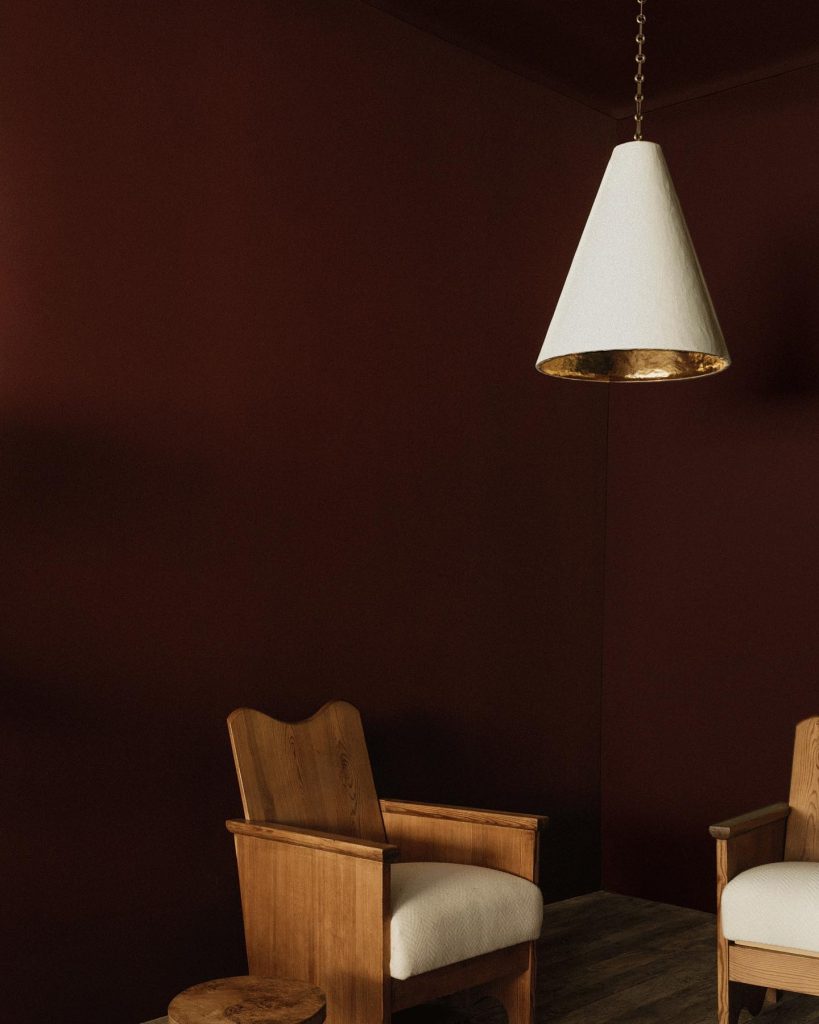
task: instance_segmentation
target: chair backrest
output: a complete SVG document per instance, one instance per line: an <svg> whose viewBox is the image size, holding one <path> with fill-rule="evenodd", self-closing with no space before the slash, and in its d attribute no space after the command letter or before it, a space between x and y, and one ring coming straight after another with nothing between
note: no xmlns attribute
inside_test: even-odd
<svg viewBox="0 0 819 1024"><path fill-rule="evenodd" d="M386 834L375 789L360 716L356 708L345 701L334 701L326 704L310 718L294 724L280 721L258 711L243 708L233 711L228 718L228 726L246 819L271 821L383 842Z"/></svg>
<svg viewBox="0 0 819 1024"><path fill-rule="evenodd" d="M796 728L789 802L791 810L788 818L785 849L785 861L819 861L819 716L801 721Z"/></svg>

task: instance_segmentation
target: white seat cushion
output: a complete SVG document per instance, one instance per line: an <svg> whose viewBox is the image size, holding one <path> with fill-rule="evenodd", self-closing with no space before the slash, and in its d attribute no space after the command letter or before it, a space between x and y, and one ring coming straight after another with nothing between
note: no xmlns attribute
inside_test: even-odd
<svg viewBox="0 0 819 1024"><path fill-rule="evenodd" d="M819 951L819 863L801 862L780 862L758 866L744 871L731 880L723 891L721 909L723 932L727 939L807 950L814 952Z"/></svg>
<svg viewBox="0 0 819 1024"><path fill-rule="evenodd" d="M428 862L395 863L391 869L391 896L392 900L390 973L393 978L400 980L519 943L536 939L539 935L543 917L543 901L539 888L529 881L505 872L477 866Z"/></svg>

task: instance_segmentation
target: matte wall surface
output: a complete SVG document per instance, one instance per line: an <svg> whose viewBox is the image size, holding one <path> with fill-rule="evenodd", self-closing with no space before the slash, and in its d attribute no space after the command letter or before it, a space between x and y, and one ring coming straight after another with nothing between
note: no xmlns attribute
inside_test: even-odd
<svg viewBox="0 0 819 1024"><path fill-rule="evenodd" d="M710 823L787 797L793 730L797 720L819 712L819 640L816 578L819 548L819 68L810 68L648 114L647 136L663 146L734 362L726 374L692 383L612 388L609 447L606 578L603 768L603 884L607 889L713 910L714 850L706 829Z"/></svg>
<svg viewBox="0 0 819 1024"><path fill-rule="evenodd" d="M612 122L374 10L349 2L59 3L43 5L14 0L4 6L3 89L0 499L3 812L3 1009L15 1022L135 1022L158 1015L182 986L245 969L232 846L222 820L241 811L223 718L240 704L299 719L336 695L361 706L381 794L545 812L553 817L542 878L551 899L599 886L599 730L606 390L543 380L533 362L613 141Z"/></svg>

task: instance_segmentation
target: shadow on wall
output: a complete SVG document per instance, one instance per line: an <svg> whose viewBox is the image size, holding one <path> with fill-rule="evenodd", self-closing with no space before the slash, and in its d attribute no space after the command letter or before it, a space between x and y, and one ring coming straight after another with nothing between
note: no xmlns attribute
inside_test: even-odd
<svg viewBox="0 0 819 1024"><path fill-rule="evenodd" d="M82 1007L85 1020L104 1019L125 989L142 1020L151 1016L180 985L245 967L238 892L231 842L221 825L236 801L223 713L205 687L228 670L215 625L234 587L226 570L216 591L201 585L209 562L229 570L213 469L191 455L73 426L42 428L7 422L0 437L0 548L4 565L0 737L3 751L2 802L9 824L0 853L7 886L3 917L12 939L5 948L3 967L10 975L25 977L32 964L59 964L60 969L8 996L25 1002L7 1012L22 1019L50 1019L56 1006Z"/></svg>
<svg viewBox="0 0 819 1024"><path fill-rule="evenodd" d="M65 1007L60 1019L73 1020L71 1008L81 1008L83 1020L100 1020L117 1005L124 985L133 987L140 1020L153 1016L175 990L207 977L246 970L232 845L222 827L229 763L214 766L205 714L168 713L161 705L140 707L113 677L106 693L88 694L73 676L34 678L21 676L12 665L3 666L3 805L14 820L1 849L3 877L14 880L4 895L4 924L13 938L4 951L4 969L14 976L32 962L59 964L59 971L45 971L38 987L8 993L9 1004L23 997L20 1019L50 1020L57 1004ZM222 734L221 715L210 726Z"/></svg>
<svg viewBox="0 0 819 1024"><path fill-rule="evenodd" d="M436 710L435 714L410 711L401 714L372 719L368 716L365 720L366 738L378 795L382 798L417 800L429 802L454 803L458 796L444 792L439 780L451 777L453 764L466 768L469 756L463 733L463 723L459 724ZM425 795L397 791L406 787L401 781L413 773L408 766L418 769L419 787Z"/></svg>

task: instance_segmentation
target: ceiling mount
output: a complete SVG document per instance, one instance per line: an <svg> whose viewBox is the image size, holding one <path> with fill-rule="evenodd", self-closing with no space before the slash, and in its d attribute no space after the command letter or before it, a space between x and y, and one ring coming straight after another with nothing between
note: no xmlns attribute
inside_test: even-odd
<svg viewBox="0 0 819 1024"><path fill-rule="evenodd" d="M609 0L584 0L583 4L552 0L418 0L364 0L368 5L614 118L631 118L632 110L622 89L622 50L616 41L621 37L623 5ZM662 2L650 7L652 50L657 62L651 73L652 108L656 108L819 63L819 4L814 0L789 0L785 10L780 0L754 0L752 18L747 0L687 0L683 3Z"/></svg>

